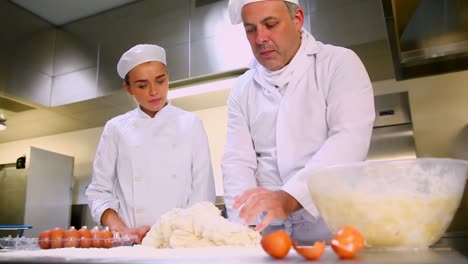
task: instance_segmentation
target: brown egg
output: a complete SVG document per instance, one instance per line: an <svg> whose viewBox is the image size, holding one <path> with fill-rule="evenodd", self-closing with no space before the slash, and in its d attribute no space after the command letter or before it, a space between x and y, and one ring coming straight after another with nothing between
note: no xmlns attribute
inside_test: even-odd
<svg viewBox="0 0 468 264"><path fill-rule="evenodd" d="M63 239L63 247L78 247L80 243L80 234L78 230L73 226L72 226L67 230L65 231Z"/></svg>
<svg viewBox="0 0 468 264"><path fill-rule="evenodd" d="M354 257L366 244L364 236L357 229L352 226L345 226L340 228L335 232L331 241L331 246L334 252L342 259L350 259Z"/></svg>
<svg viewBox="0 0 468 264"><path fill-rule="evenodd" d="M50 233L50 244L51 248L62 248L63 246L62 242L65 232L62 228L58 227L56 227L52 229Z"/></svg>
<svg viewBox="0 0 468 264"><path fill-rule="evenodd" d="M324 253L326 244L325 241L317 241L311 246L298 246L296 242L293 242L293 247L297 252L298 253L306 259L309 260L316 260L320 258L323 254Z"/></svg>
<svg viewBox="0 0 468 264"><path fill-rule="evenodd" d="M92 239L92 247L99 248L102 246L102 242L103 238L102 234L97 226L94 226L90 231Z"/></svg>
<svg viewBox="0 0 468 264"><path fill-rule="evenodd" d="M41 232L38 238L38 243L40 248L43 249L49 249L50 247L50 236L51 230L45 230Z"/></svg>
<svg viewBox="0 0 468 264"><path fill-rule="evenodd" d="M268 234L264 235L261 240L261 245L265 252L269 254L272 257L278 259L282 259L288 254L292 244L291 238L290 238L289 234L282 230L278 230Z"/></svg>
<svg viewBox="0 0 468 264"><path fill-rule="evenodd" d="M90 248L92 244L92 237L91 233L89 229L87 229L87 226L82 226L80 230L79 229L80 237L80 247L83 248Z"/></svg>
<svg viewBox="0 0 468 264"><path fill-rule="evenodd" d="M102 230L101 229L102 238L103 236L102 246L105 248L110 248L112 247L113 239L113 234L107 226L106 229Z"/></svg>

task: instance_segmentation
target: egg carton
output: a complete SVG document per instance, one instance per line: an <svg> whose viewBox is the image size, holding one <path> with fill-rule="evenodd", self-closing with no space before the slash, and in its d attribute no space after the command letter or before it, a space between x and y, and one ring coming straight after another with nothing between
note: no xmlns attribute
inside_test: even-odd
<svg viewBox="0 0 468 264"><path fill-rule="evenodd" d="M45 242L49 246L45 249L64 248L109 248L125 246L129 247L134 245L135 241L135 237L125 235L121 237L95 239L97 238L85 239L76 239L46 240L39 240L38 238L16 237L8 237L0 238L0 250L37 250L41 249L40 244L44 245Z"/></svg>
<svg viewBox="0 0 468 264"><path fill-rule="evenodd" d="M44 249L65 248L109 248L125 246L133 246L135 239L127 236L116 238L101 238L79 239L73 238L57 240L38 240L37 242L40 247ZM44 247L44 243L49 246Z"/></svg>
<svg viewBox="0 0 468 264"><path fill-rule="evenodd" d="M6 237L0 238L0 250L35 250L39 249L38 240L37 238L16 237L12 237L13 236Z"/></svg>

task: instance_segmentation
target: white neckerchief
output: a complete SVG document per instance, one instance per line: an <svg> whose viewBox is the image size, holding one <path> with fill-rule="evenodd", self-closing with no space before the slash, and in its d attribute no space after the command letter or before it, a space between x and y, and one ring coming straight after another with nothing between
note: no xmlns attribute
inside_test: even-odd
<svg viewBox="0 0 468 264"><path fill-rule="evenodd" d="M278 70L274 71L270 71L263 67L261 67L261 68L263 79L267 84L274 87L279 90L281 94L284 94L284 91L291 78L292 74L291 73L293 72L288 69L292 69L291 68L289 64Z"/></svg>
<svg viewBox="0 0 468 264"><path fill-rule="evenodd" d="M308 39L307 34L304 33L304 31L301 31L301 40L302 38L301 44L298 50L289 64L286 65L282 68L278 70L274 71L270 71L261 65L259 64L258 70L256 73L254 78L261 83L265 85L273 86L279 91L281 95L284 95L286 89L292 77L293 73L296 68L298 57L303 56Z"/></svg>

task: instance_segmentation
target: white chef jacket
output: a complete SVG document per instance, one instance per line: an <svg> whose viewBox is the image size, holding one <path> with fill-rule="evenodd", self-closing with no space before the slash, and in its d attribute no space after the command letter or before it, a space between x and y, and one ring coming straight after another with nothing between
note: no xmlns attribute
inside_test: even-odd
<svg viewBox="0 0 468 264"><path fill-rule="evenodd" d="M129 228L133 228L143 225L153 225L160 215L176 207L185 208L202 201L215 202L215 189L209 148L206 134L201 120L194 114L168 104L163 108L152 118L138 108L116 117L107 122L103 131L94 162L94 168L92 180L86 191L93 219L99 223L103 212L109 208L115 210Z"/></svg>
<svg viewBox="0 0 468 264"><path fill-rule="evenodd" d="M300 202L304 209L299 212L305 219L312 222L318 219L319 213L309 194L305 175L310 171L336 164L364 160L367 156L375 114L374 110L373 91L367 72L357 55L349 49L324 44L315 40L311 34L303 29L302 35L303 41L307 40L301 47L303 56L297 56L293 74L283 95L273 86L260 83L255 77L263 67L255 60L251 69L237 79L228 100L228 119L227 136L222 163L224 194L229 219L241 222L236 211L232 209L234 197L253 187L261 186L273 190L283 189Z"/></svg>

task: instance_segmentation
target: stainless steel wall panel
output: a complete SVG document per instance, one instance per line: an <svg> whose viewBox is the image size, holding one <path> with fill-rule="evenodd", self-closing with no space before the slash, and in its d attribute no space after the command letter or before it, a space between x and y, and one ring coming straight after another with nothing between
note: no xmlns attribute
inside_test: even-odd
<svg viewBox="0 0 468 264"><path fill-rule="evenodd" d="M0 62L0 92L6 92L6 87L12 65L10 60L8 59L12 51L11 47L15 47L23 43L17 41L20 39L26 39L31 34L41 32L52 27L49 24L38 17L15 5L8 1L0 1L0 58L3 58ZM12 92L10 88L10 92Z"/></svg>
<svg viewBox="0 0 468 264"><path fill-rule="evenodd" d="M52 51L53 62L48 64L48 69L41 65L42 70L55 78L52 92L58 92L58 95L48 95L54 102L49 100L48 105L77 102L94 94L97 97L107 95L121 88L121 81L116 72L115 67L122 53L135 44L144 43L155 43L166 48L171 81L214 74L245 68L253 57L242 25L234 26L230 24L227 7L228 0L217 1L196 7L195 0L182 0L162 1L142 0L63 26L56 34L55 50ZM335 1L328 2L324 1L300 0L300 6L304 9L305 17L304 29L310 30L319 25L311 24L312 20L320 18L324 24L330 25L329 18L321 13L336 14L338 9L344 5ZM78 82L80 86L93 83L88 79L90 74L77 73L66 77L61 75L97 67L97 74L94 87L82 88L83 94L79 95L66 89L57 83L67 83L63 80L86 75L86 79ZM347 10L354 9L350 1L345 3ZM69 93L77 96L74 102L68 97ZM45 56L46 52L40 52L40 56ZM339 11L339 15L347 11Z"/></svg>
<svg viewBox="0 0 468 264"><path fill-rule="evenodd" d="M145 37L150 41L155 41L155 44L161 43L161 45L175 45L189 42L190 5L187 0L185 5L179 8L168 11L161 11L156 16L149 14L141 20L141 27L143 28ZM147 7L154 10L158 10L157 6ZM142 29L133 28L138 35L137 31ZM150 3L157 2L154 1Z"/></svg>
<svg viewBox="0 0 468 264"><path fill-rule="evenodd" d="M116 65L121 55L132 46L141 43L151 43L159 45L167 49L167 57L171 78L189 78L188 56L190 5L190 0L178 1L141 1L74 23L63 28L67 31L85 41L93 43L99 43L99 56L97 96L103 96L122 88L121 80L116 71Z"/></svg>
<svg viewBox="0 0 468 264"><path fill-rule="evenodd" d="M56 36L56 30L52 29L29 35L27 38L22 39L14 44L11 51L11 67L13 71L20 71L24 68L27 68L49 76L53 76L53 63L54 51Z"/></svg>
<svg viewBox="0 0 468 264"><path fill-rule="evenodd" d="M67 25L64 29L75 35L101 44L101 48L105 50L107 54L120 57L123 52L132 46L139 43L164 43L165 46L189 42L189 20L190 0L173 0L171 1L139 1L123 7Z"/></svg>
<svg viewBox="0 0 468 264"><path fill-rule="evenodd" d="M0 47L3 48L5 44L16 43L18 39L22 39L26 36L52 28L50 24L38 17L8 1L0 1Z"/></svg>
<svg viewBox="0 0 468 264"><path fill-rule="evenodd" d="M391 53L388 45L388 41L386 39L357 45L350 46L348 47L356 53L359 57L363 63L372 82L384 80L394 79L394 74L392 61L391 57Z"/></svg>
<svg viewBox="0 0 468 264"><path fill-rule="evenodd" d="M27 169L6 168L0 169L0 224L23 225L26 196ZM0 231L0 237L11 235L12 232L8 231Z"/></svg>
<svg viewBox="0 0 468 264"><path fill-rule="evenodd" d="M190 39L195 42L200 40L220 35L228 28L232 26L230 21L227 7L229 2L226 0L224 1L218 1L211 4L205 5L198 7L192 7L190 20L191 26Z"/></svg>
<svg viewBox="0 0 468 264"><path fill-rule="evenodd" d="M416 158L416 152L412 124L406 124L404 125L400 125L384 127L374 128L372 134L371 143L368 155L368 160L402 159L407 158Z"/></svg>
<svg viewBox="0 0 468 264"><path fill-rule="evenodd" d="M70 103L91 99L97 97L97 90L96 86L97 78L97 69L95 66L90 68L62 75L56 76L53 79L52 85L52 89L51 106L57 106Z"/></svg>
<svg viewBox="0 0 468 264"><path fill-rule="evenodd" d="M190 43L184 43L182 44L171 46L166 47L167 65L169 72L169 77L171 81L189 78L189 55Z"/></svg>
<svg viewBox="0 0 468 264"><path fill-rule="evenodd" d="M386 39L386 34L385 23L381 7L380 1L372 0L362 0L358 1L346 0L309 0L308 3L311 29L311 33L320 41L328 44L332 44L346 47L379 40Z"/></svg>
<svg viewBox="0 0 468 264"><path fill-rule="evenodd" d="M388 94L376 96L374 97L375 105L376 119L375 117L374 127L378 127L392 125L405 124L413 122L412 121L408 93L406 92L402 92L400 93Z"/></svg>
<svg viewBox="0 0 468 264"><path fill-rule="evenodd" d="M92 44L86 43L78 38L67 32L62 30L57 30L55 46L55 53L53 67L53 75L55 76L93 67L97 67L97 53L98 49L97 44Z"/></svg>
<svg viewBox="0 0 468 264"><path fill-rule="evenodd" d="M310 33L311 31L310 16L309 14L305 14L304 22L303 27L305 29Z"/></svg>
<svg viewBox="0 0 468 264"><path fill-rule="evenodd" d="M303 28L304 28L309 32L311 32L310 16L309 13L309 1L307 0L299 0L299 6L304 10L304 14L305 18L304 19L304 23Z"/></svg>
<svg viewBox="0 0 468 264"><path fill-rule="evenodd" d="M118 59L113 56L107 55L108 50L100 50L99 55L98 73L97 80L97 90L96 92L98 97L104 96L116 91L123 89L123 80L118 76L117 71L117 67Z"/></svg>
<svg viewBox="0 0 468 264"><path fill-rule="evenodd" d="M414 158L417 156L410 108L408 94L407 92L395 93L375 96L375 107L376 117L372 134L370 147L368 155L368 160Z"/></svg>
<svg viewBox="0 0 468 264"><path fill-rule="evenodd" d="M241 27L232 27L226 29L225 33L209 38L202 39L197 41L191 42L190 51L191 58L190 63L190 73L191 77L212 74L236 69L245 68L253 57L252 52Z"/></svg>
<svg viewBox="0 0 468 264"><path fill-rule="evenodd" d="M15 44L8 52L10 55L10 61L7 62L8 68L6 86L5 92L41 104L49 106L50 100L50 88L53 71L53 63L54 47L56 36L56 30L47 30L30 35L28 38L23 39Z"/></svg>
<svg viewBox="0 0 468 264"><path fill-rule="evenodd" d="M29 100L42 105L49 106L50 102L52 82L52 77L48 75L43 74L35 70L27 68L19 69L14 71L8 76L8 80L6 86L5 92L24 99Z"/></svg>

